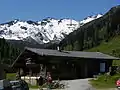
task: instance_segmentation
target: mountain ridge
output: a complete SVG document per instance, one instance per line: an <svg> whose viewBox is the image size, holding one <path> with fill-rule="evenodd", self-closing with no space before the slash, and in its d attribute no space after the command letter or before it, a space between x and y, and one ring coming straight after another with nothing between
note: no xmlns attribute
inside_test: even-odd
<svg viewBox="0 0 120 90"><path fill-rule="evenodd" d="M29 41L33 42L37 41L35 42L41 44L47 43L53 41L60 41L67 35L75 30L86 23L87 23L97 18L100 18L96 16L98 16L102 17L101 16L103 15L99 14L98 15L91 17L89 17L89 19L91 18L91 20L88 20L88 18L87 18L81 21L78 21L70 19L66 18L68 19L63 18L65 19L61 19L51 18L49 17L44 19L40 21L38 21L26 20L28 21L16 19L5 23L0 24L0 37L3 38L10 40L21 40L31 42Z"/></svg>
<svg viewBox="0 0 120 90"><path fill-rule="evenodd" d="M120 16L119 18L120 14L120 5L118 6L112 7L108 12L101 17L85 24L73 32L71 33L60 42L61 49L68 50L76 50L80 51L92 48L97 46L102 42L106 42L106 43L114 37L118 35L120 35Z"/></svg>

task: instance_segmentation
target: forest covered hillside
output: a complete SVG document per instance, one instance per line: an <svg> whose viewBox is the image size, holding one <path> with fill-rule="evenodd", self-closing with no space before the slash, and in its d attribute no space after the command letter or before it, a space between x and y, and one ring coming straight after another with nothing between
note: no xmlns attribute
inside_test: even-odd
<svg viewBox="0 0 120 90"><path fill-rule="evenodd" d="M11 65L13 62L17 57L20 53L20 49L15 47L9 43L7 42L6 41L4 38L0 38L0 63Z"/></svg>
<svg viewBox="0 0 120 90"><path fill-rule="evenodd" d="M116 7L112 7L106 14L99 18L88 23L87 23L76 30L68 35L67 37L60 42L60 48L66 50L79 50L77 51L87 50L95 47L100 45L100 44L104 42L104 43L108 43L108 45L111 40L115 40L112 38L119 37L120 37L120 6L114 6ZM119 39L118 40L118 41L112 43L114 44L118 43ZM120 44L117 46L118 48L120 45Z"/></svg>

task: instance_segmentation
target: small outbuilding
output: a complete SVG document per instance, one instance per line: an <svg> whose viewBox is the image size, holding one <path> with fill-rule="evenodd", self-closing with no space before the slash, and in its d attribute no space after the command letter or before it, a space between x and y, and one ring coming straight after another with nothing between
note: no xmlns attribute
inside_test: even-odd
<svg viewBox="0 0 120 90"><path fill-rule="evenodd" d="M108 55L98 52L93 52L75 51L69 51L59 50L43 49L33 48L25 47L24 51L20 54L13 64L12 67L16 68L18 70L19 74L24 75L39 76L40 74L44 76L45 76L47 72L50 72L54 80L55 79L59 78L62 79L69 79L84 78L93 77L93 75L101 73L104 73L109 71L109 67L112 65L112 61L114 60L118 60L120 58L118 58Z"/></svg>

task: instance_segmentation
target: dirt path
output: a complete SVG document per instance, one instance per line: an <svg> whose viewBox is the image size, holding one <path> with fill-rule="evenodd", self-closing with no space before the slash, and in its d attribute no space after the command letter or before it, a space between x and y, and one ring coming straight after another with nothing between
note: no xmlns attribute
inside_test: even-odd
<svg viewBox="0 0 120 90"><path fill-rule="evenodd" d="M68 83L68 88L64 89L67 90L96 90L89 84L89 80L88 82L89 79L77 79L79 80L75 80L63 81Z"/></svg>
<svg viewBox="0 0 120 90"><path fill-rule="evenodd" d="M57 90L118 90L113 88L109 89L96 89L94 88L90 85L88 80L90 79L79 79L77 80L65 80L60 82L63 83L67 85L66 89L56 89ZM38 89L29 89L32 90L40 90ZM54 90L55 90L55 89L54 89Z"/></svg>
<svg viewBox="0 0 120 90"><path fill-rule="evenodd" d="M67 85L66 89L62 89L65 90L97 90L93 88L89 83L88 79L79 79L77 80L69 80L61 81L61 83L63 83ZM32 90L39 90L37 89L29 89ZM56 90L58 90L57 88ZM61 90L60 88L59 90Z"/></svg>

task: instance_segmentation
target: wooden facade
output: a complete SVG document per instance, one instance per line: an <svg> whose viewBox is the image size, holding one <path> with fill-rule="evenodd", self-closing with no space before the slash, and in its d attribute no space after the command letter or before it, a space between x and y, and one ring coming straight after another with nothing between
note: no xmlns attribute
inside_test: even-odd
<svg viewBox="0 0 120 90"><path fill-rule="evenodd" d="M82 78L86 78L91 77L96 74L101 73L107 72L112 64L112 60L115 59L119 59L114 57L112 58L110 57L109 59L106 55L107 58L107 60L104 56L104 58L100 58L94 57L96 58L92 58L86 57L88 58L80 57L76 57L70 56L70 58L68 54L68 57L65 52L65 56L62 52L59 53L63 55L64 56L58 55L54 55L55 54L54 50L50 53L50 55L45 54L41 53L40 54L29 50L27 49L26 48L16 60L13 64L13 67L18 69L20 73L20 67L23 71L24 75L39 76L40 73L43 72L45 73L42 73L46 75L46 72L51 72L51 74L54 79L59 79L57 78L64 79L69 79ZM101 71L101 66L102 62L105 66L103 68L104 71ZM29 61L30 61L30 63L28 64L25 63ZM53 53L54 54L52 55L51 53ZM28 59L29 57L29 60Z"/></svg>

